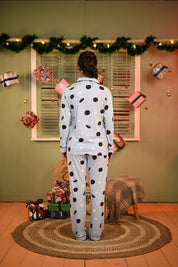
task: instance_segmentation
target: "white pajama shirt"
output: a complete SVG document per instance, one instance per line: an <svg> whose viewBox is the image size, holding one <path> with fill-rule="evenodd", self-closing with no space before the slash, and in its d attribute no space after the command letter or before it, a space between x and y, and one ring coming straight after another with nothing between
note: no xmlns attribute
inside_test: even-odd
<svg viewBox="0 0 178 267"><path fill-rule="evenodd" d="M100 240L103 231L104 221L104 197L106 178L107 177L108 153L113 153L113 117L112 96L110 90L106 87L99 84L98 80L94 78L82 77L75 83L65 89L62 96L60 114L60 149L61 153L67 152L69 174L70 178L70 185L71 197L70 195L71 210L72 230L77 240L81 241L86 239L85 218L86 213L85 192L85 188L86 184L85 180L87 169L89 174L91 198L91 211L89 235L90 239L95 240Z"/></svg>

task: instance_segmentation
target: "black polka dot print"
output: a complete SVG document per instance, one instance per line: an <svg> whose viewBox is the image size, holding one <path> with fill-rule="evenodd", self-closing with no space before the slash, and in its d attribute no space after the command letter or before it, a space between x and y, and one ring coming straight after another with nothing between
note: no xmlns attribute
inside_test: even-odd
<svg viewBox="0 0 178 267"><path fill-rule="evenodd" d="M92 179L91 182L91 184L95 184L95 180Z"/></svg>
<svg viewBox="0 0 178 267"><path fill-rule="evenodd" d="M73 90L75 88L73 87L72 87L68 90Z"/></svg>
<svg viewBox="0 0 178 267"><path fill-rule="evenodd" d="M102 124L100 120L98 123L99 126Z"/></svg>
<svg viewBox="0 0 178 267"><path fill-rule="evenodd" d="M91 127L90 125L86 125L86 126L89 130Z"/></svg>
<svg viewBox="0 0 178 267"><path fill-rule="evenodd" d="M79 138L79 142L84 142L84 139L83 138Z"/></svg>
<svg viewBox="0 0 178 267"><path fill-rule="evenodd" d="M83 165L85 163L82 159L82 161L80 161L80 164Z"/></svg>
<svg viewBox="0 0 178 267"><path fill-rule="evenodd" d="M98 102L98 98L96 97L94 97L93 100L93 102Z"/></svg>
<svg viewBox="0 0 178 267"><path fill-rule="evenodd" d="M91 85L86 85L86 89L91 89Z"/></svg>
<svg viewBox="0 0 178 267"><path fill-rule="evenodd" d="M101 109L100 112L102 115L104 113L104 109Z"/></svg>
<svg viewBox="0 0 178 267"><path fill-rule="evenodd" d="M78 190L77 186L76 188L73 189L75 193L76 192L78 191Z"/></svg>
<svg viewBox="0 0 178 267"><path fill-rule="evenodd" d="M102 218L104 216L104 212L102 212L101 214Z"/></svg>
<svg viewBox="0 0 178 267"><path fill-rule="evenodd" d="M111 132L112 131L108 130L106 132L107 135L111 134Z"/></svg>
<svg viewBox="0 0 178 267"><path fill-rule="evenodd" d="M62 125L62 129L66 129L68 127L66 125Z"/></svg>
<svg viewBox="0 0 178 267"><path fill-rule="evenodd" d="M79 224L81 221L82 220L78 219L75 221Z"/></svg>
<svg viewBox="0 0 178 267"><path fill-rule="evenodd" d="M99 168L98 171L101 172L103 171L103 168Z"/></svg>
<svg viewBox="0 0 178 267"><path fill-rule="evenodd" d="M73 199L74 204L77 200L77 198L73 198Z"/></svg>
<svg viewBox="0 0 178 267"><path fill-rule="evenodd" d="M79 103L82 103L84 100L84 98L81 98L79 101Z"/></svg>
<svg viewBox="0 0 178 267"><path fill-rule="evenodd" d="M103 146L103 143L101 142L98 143L99 146Z"/></svg>
<svg viewBox="0 0 178 267"><path fill-rule="evenodd" d="M71 96L70 94L70 99L73 99L74 97L73 93Z"/></svg>
<svg viewBox="0 0 178 267"><path fill-rule="evenodd" d="M108 110L109 106L107 105L103 108L106 110Z"/></svg>
<svg viewBox="0 0 178 267"><path fill-rule="evenodd" d="M62 116L61 119L62 121L64 118L64 116Z"/></svg>
<svg viewBox="0 0 178 267"><path fill-rule="evenodd" d="M79 181L77 180L76 178L73 182L75 183Z"/></svg>
<svg viewBox="0 0 178 267"><path fill-rule="evenodd" d="M96 136L100 136L101 134L102 133L98 132L97 131Z"/></svg>
<svg viewBox="0 0 178 267"><path fill-rule="evenodd" d="M94 225L90 224L90 228L94 227L92 226Z"/></svg>
<svg viewBox="0 0 178 267"><path fill-rule="evenodd" d="M70 109L74 109L74 105L69 106L72 108Z"/></svg>
<svg viewBox="0 0 178 267"><path fill-rule="evenodd" d="M91 157L93 158L91 159L96 160L97 158L97 156L95 155Z"/></svg>
<svg viewBox="0 0 178 267"><path fill-rule="evenodd" d="M92 198L96 198L95 197L92 193L91 196Z"/></svg>
<svg viewBox="0 0 178 267"><path fill-rule="evenodd" d="M77 211L76 209L74 212L74 216L77 212Z"/></svg>
<svg viewBox="0 0 178 267"><path fill-rule="evenodd" d="M71 176L75 175L74 174L71 170L70 175Z"/></svg>
<svg viewBox="0 0 178 267"><path fill-rule="evenodd" d="M65 104L62 103L62 108L65 108Z"/></svg>
<svg viewBox="0 0 178 267"><path fill-rule="evenodd" d="M88 111L87 109L84 113L85 115L89 115L90 113L89 109Z"/></svg>
<svg viewBox="0 0 178 267"><path fill-rule="evenodd" d="M104 90L104 87L103 86L99 86L99 87L100 90Z"/></svg>

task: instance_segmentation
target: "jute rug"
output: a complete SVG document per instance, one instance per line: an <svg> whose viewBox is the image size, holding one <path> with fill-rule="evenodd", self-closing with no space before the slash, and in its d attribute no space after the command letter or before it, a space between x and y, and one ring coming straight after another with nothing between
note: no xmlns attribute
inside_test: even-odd
<svg viewBox="0 0 178 267"><path fill-rule="evenodd" d="M114 258L134 256L150 252L163 246L171 240L171 233L167 227L153 220L144 217L140 217L140 220L136 220L132 215L122 216L118 225L105 224L103 236L100 241L91 241L88 239L82 242L79 242L75 240L71 231L71 223L70 218L65 220L49 219L44 219L40 221L28 221L20 225L13 231L12 236L16 243L25 248L34 252L51 256L57 257L77 259L93 259ZM87 218L87 229L89 224L89 218Z"/></svg>

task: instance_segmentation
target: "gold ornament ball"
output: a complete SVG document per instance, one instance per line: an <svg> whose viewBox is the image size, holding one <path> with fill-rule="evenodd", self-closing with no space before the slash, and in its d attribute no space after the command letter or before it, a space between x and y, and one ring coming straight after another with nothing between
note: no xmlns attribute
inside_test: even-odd
<svg viewBox="0 0 178 267"><path fill-rule="evenodd" d="M170 95L171 97L171 94L169 90L167 93L168 98Z"/></svg>
<svg viewBox="0 0 178 267"><path fill-rule="evenodd" d="M24 103L27 103L29 101L26 99L24 99Z"/></svg>

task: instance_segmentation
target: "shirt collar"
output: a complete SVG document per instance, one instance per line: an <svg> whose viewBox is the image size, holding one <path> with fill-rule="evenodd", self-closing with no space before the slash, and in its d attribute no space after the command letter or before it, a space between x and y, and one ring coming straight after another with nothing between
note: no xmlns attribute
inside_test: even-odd
<svg viewBox="0 0 178 267"><path fill-rule="evenodd" d="M95 82L99 84L99 81L95 78L83 77L81 77L77 79L77 82L88 81L90 81Z"/></svg>

